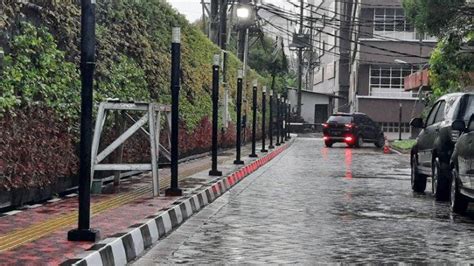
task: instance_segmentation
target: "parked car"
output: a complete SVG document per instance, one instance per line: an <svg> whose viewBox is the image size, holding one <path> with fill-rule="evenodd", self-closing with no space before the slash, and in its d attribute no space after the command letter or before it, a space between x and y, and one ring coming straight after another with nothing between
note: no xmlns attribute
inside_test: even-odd
<svg viewBox="0 0 474 266"><path fill-rule="evenodd" d="M460 131L464 133L459 138L457 142L451 159L452 175L451 191L450 195L451 201L451 211L461 214L465 212L468 206L468 203L474 199L474 115L472 115L467 126L463 120L460 120L453 122L452 128ZM474 108L474 97L470 99L471 103L471 107ZM474 112L474 110L471 109L471 112Z"/></svg>
<svg viewBox="0 0 474 266"><path fill-rule="evenodd" d="M428 177L432 177L432 189L433 195L436 200L448 200L450 195L451 175L450 160L454 150L454 146L461 132L452 127L456 121L461 120L467 124L474 110L473 101L474 93L458 93L448 94L437 100L431 109L425 122L420 118L413 118L410 124L413 127L422 129L414 146L411 151L411 185L414 192L424 192L426 188L426 182Z"/></svg>
<svg viewBox="0 0 474 266"><path fill-rule="evenodd" d="M379 125L364 113L337 113L330 116L326 123L323 124L323 130L325 146L330 147L337 142L344 142L350 147L361 147L364 142L373 143L380 148L384 146L384 135Z"/></svg>

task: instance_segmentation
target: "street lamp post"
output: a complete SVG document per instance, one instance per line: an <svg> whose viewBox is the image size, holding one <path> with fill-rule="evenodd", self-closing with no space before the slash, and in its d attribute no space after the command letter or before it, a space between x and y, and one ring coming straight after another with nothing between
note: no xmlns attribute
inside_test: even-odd
<svg viewBox="0 0 474 266"><path fill-rule="evenodd" d="M92 136L92 120L93 98L93 84L95 64L95 0L81 0L81 7L81 81L82 85L81 94L81 105L80 148L79 191L79 203L78 228L68 231L68 241L96 241L100 239L100 231L95 229L90 228L90 198L91 176L91 158Z"/></svg>
<svg viewBox="0 0 474 266"><path fill-rule="evenodd" d="M212 83L212 95L213 111L212 118L213 116L212 125L212 167L208 175L215 176L222 176L222 172L217 170L217 163L218 129L218 117L219 85L219 65L220 57L216 54L214 57L212 70L213 74Z"/></svg>
<svg viewBox="0 0 474 266"><path fill-rule="evenodd" d="M248 157L255 158L259 156L256 153L256 134L257 106L257 86L258 84L256 80L255 79L253 86L253 112L252 131L252 153Z"/></svg>
<svg viewBox="0 0 474 266"><path fill-rule="evenodd" d="M266 129L266 86L263 86L262 91L262 146L261 153L268 152L268 151L265 147Z"/></svg>
<svg viewBox="0 0 474 266"><path fill-rule="evenodd" d="M273 149L275 148L273 145L273 125L274 121L273 120L273 90L270 90L269 96L270 94L269 103L269 138L270 142L269 145L269 149Z"/></svg>
<svg viewBox="0 0 474 266"><path fill-rule="evenodd" d="M245 163L241 160L241 141L242 119L242 109L241 111L242 103L242 98L243 76L243 70L239 70L238 72L237 85L237 97L236 108L237 113L236 130L236 159L233 164L241 165Z"/></svg>
<svg viewBox="0 0 474 266"><path fill-rule="evenodd" d="M172 110L171 115L171 186L165 192L165 196L182 196L182 191L178 185L178 174L179 144L178 133L179 127L179 101L180 81L181 59L181 33L180 28L174 27L172 30L172 45L171 50L172 54L171 65L171 105Z"/></svg>
<svg viewBox="0 0 474 266"><path fill-rule="evenodd" d="M276 133L276 138L277 136L276 142L276 146L280 146L281 145L280 140L280 119L281 121L280 112L281 110L280 105L280 95L278 92L277 96L276 105L277 112L276 127L277 132Z"/></svg>

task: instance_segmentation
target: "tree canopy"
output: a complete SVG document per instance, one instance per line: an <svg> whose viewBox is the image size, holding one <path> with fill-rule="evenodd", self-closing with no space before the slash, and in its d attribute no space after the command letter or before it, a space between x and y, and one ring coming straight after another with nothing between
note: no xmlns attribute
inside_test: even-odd
<svg viewBox="0 0 474 266"><path fill-rule="evenodd" d="M435 36L438 38L438 43L431 56L430 61L430 75L435 98L446 93L465 90L467 86L472 86L474 81L470 77L469 73L474 72L474 54L473 50L474 34L474 8L466 4L466 0L403 0L403 5L408 18L415 26L419 32Z"/></svg>

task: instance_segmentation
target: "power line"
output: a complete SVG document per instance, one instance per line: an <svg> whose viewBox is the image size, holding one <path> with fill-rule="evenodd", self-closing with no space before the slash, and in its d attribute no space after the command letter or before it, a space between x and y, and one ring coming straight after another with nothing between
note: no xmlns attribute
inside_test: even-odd
<svg viewBox="0 0 474 266"><path fill-rule="evenodd" d="M285 13L290 16L296 15L290 11L279 8L273 5L268 5L263 9L276 15L279 13ZM370 32L365 32L366 34L370 34L375 37L382 40L397 42L411 42L413 41L404 40L396 38L386 36ZM337 22L343 23L344 21L334 17L324 21L324 25L332 25L334 29L340 30L338 29L340 28L334 28L340 26ZM374 22L378 22L375 20L365 20L361 23L359 19L359 23L353 23L358 26L368 26L368 24ZM326 10L342 17L346 17L351 19L351 16L339 13L335 11L322 8L322 10ZM315 19L307 16L307 20L314 21L314 20L319 22L320 19ZM399 20L386 20L383 22L395 22ZM284 18L291 21L295 21L294 19L288 17ZM327 14L316 13L319 15L325 17ZM432 46L423 44L422 46L430 47ZM356 17L354 20L358 20ZM334 20L335 22L331 22Z"/></svg>
<svg viewBox="0 0 474 266"><path fill-rule="evenodd" d="M334 52L329 50L325 50L324 52L337 56L347 59L350 59L349 55L347 55L339 53ZM388 64L387 62L371 60L369 60L355 59L358 61L367 63L384 64ZM379 55L388 56L392 57L392 56L384 54L375 53L365 52L358 52L361 53L366 54ZM279 30L283 31L285 30L276 25L269 23L271 26L276 28ZM286 41L291 43L291 39L290 38L286 38L282 36L280 38L284 39ZM332 47L336 48L340 48L340 46L335 45Z"/></svg>
<svg viewBox="0 0 474 266"><path fill-rule="evenodd" d="M408 57L425 59L429 59L429 57L421 57L421 56L397 51L369 44L356 41L355 41L351 39L341 37L329 32L325 31L321 29L322 30L317 30L324 33L329 36L333 37L353 43L357 43L359 45L371 48L378 50ZM267 23L275 27L275 28L280 27L273 24L268 20L264 19ZM289 19L281 14L275 13L273 13L276 15L281 17L285 19ZM392 56L394 55L381 54L377 54L380 55L388 56ZM285 31L284 28L283 31Z"/></svg>

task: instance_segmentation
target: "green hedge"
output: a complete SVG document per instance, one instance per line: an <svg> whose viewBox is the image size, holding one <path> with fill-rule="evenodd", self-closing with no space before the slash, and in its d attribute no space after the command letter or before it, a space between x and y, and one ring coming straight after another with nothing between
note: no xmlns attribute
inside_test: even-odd
<svg viewBox="0 0 474 266"><path fill-rule="evenodd" d="M166 3L160 0L144 0L140 1L97 1L97 63L95 79L95 98L96 102L109 98L117 98L124 100L170 102L170 54L171 30L172 26L180 26L182 30L182 86L180 102L180 114L188 130L192 131L204 117L210 116L212 110L210 93L212 56L220 51L201 31L190 24ZM32 0L32 6L13 1L5 1L0 4L0 8L4 9L6 14L0 24L4 24L8 34L14 37L8 41L4 71L0 77L0 112L39 101L56 110L61 117L65 117L77 122L80 97L79 69L79 55L80 5L66 1L42 0ZM236 98L236 73L242 63L232 54L229 58L229 83L231 98ZM251 71L248 81L258 78L262 81L268 80ZM34 5L38 5L37 14L30 11ZM231 117L235 118L234 107L230 106ZM252 95L249 86L244 95Z"/></svg>

